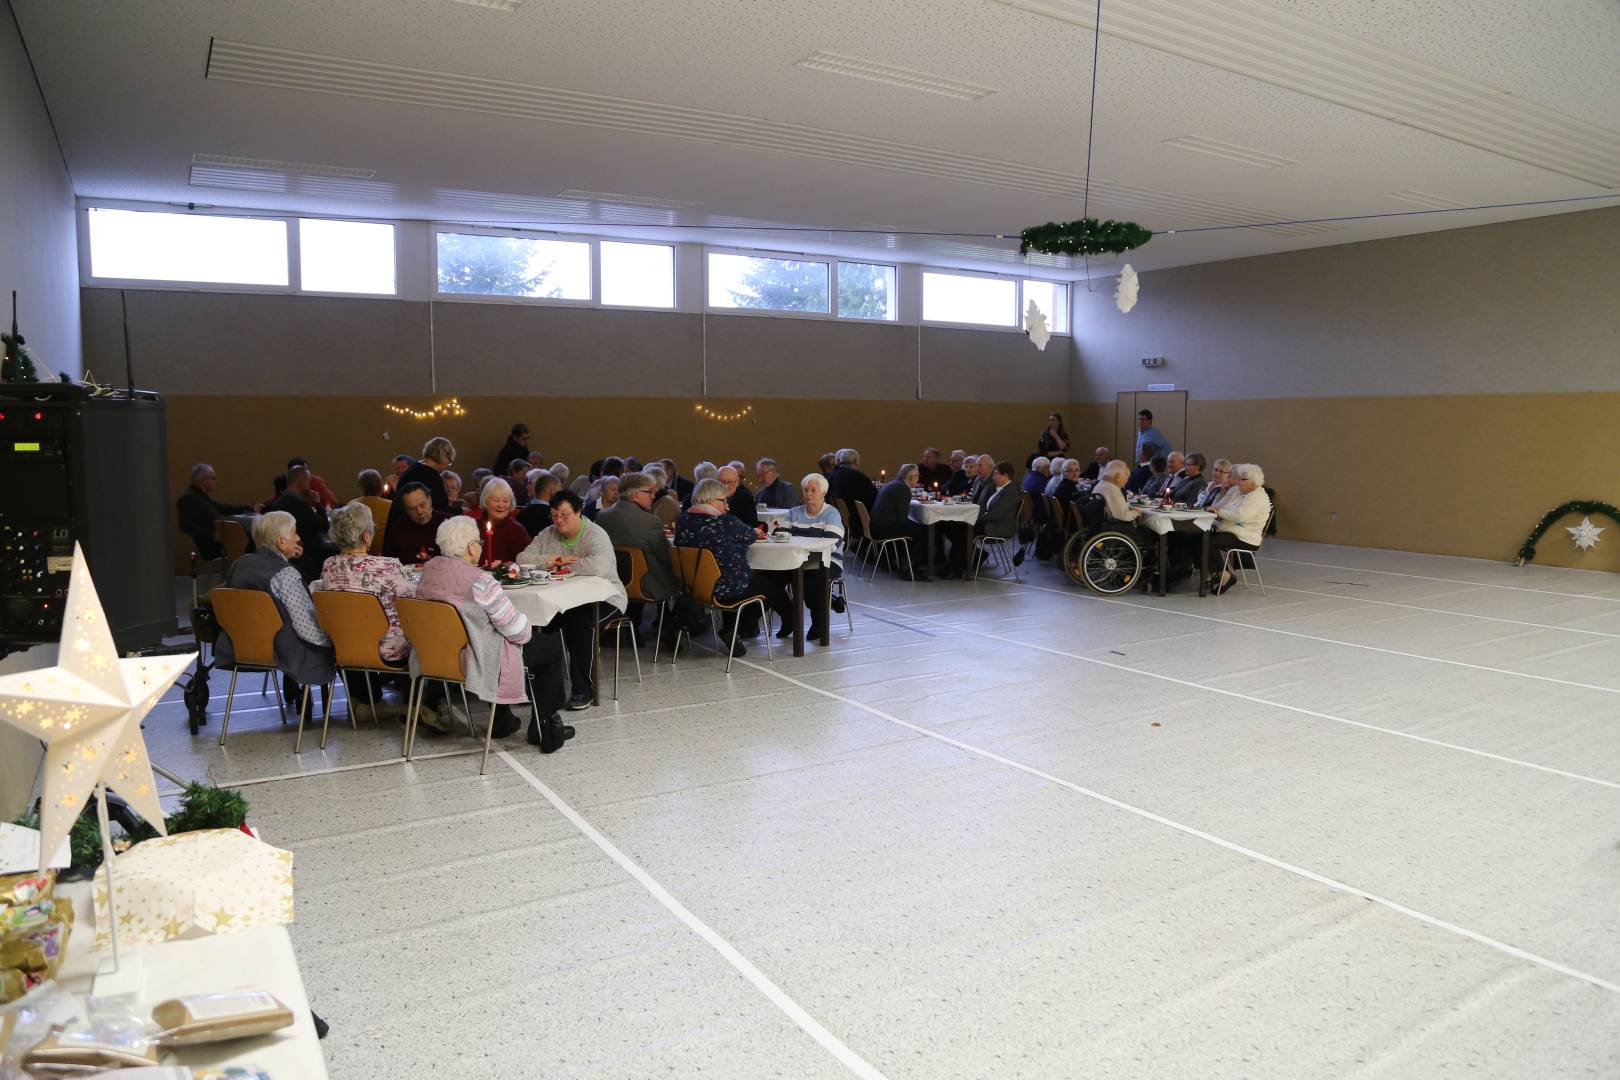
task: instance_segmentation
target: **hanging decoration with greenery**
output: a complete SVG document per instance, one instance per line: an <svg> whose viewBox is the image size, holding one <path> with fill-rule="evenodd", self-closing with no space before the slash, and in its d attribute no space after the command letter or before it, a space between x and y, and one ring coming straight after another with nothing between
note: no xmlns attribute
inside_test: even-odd
<svg viewBox="0 0 1620 1080"><path fill-rule="evenodd" d="M1133 222L1085 218L1073 221L1025 228L1021 234L1020 254L1026 254L1032 250L1040 253L1073 255L1118 254L1140 247L1152 238L1153 232Z"/></svg>
<svg viewBox="0 0 1620 1080"><path fill-rule="evenodd" d="M1548 512L1542 517L1520 548L1516 564L1521 566L1535 557L1537 541L1565 514L1578 513L1585 515L1603 514L1620 525L1620 508L1604 502L1589 500L1577 500L1561 504Z"/></svg>

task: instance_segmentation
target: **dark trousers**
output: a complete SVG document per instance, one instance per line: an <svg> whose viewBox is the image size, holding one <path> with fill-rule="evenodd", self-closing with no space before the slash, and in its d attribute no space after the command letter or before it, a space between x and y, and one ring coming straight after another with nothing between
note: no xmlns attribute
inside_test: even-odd
<svg viewBox="0 0 1620 1080"><path fill-rule="evenodd" d="M591 696L594 692L592 665L596 632L595 605L583 605L560 613L551 620L546 629L556 633L540 636L559 636L568 653L568 671L571 694ZM540 687L537 680L537 695Z"/></svg>
<svg viewBox="0 0 1620 1080"><path fill-rule="evenodd" d="M751 605L739 612L725 612L722 621L722 638L729 644L733 622L740 617L741 625L738 631L738 638L750 638L756 636L760 629L760 613L758 605ZM750 575L748 587L741 595L764 594L767 599L767 605L774 608L776 604L772 598L773 592L777 587L773 581L774 573L755 570Z"/></svg>
<svg viewBox="0 0 1620 1080"><path fill-rule="evenodd" d="M547 718L559 712L566 699L563 674L565 665L561 636L557 633L545 630L535 630L522 648L523 662L533 681L533 691L540 718ZM588 665L590 653L588 643L585 652Z"/></svg>
<svg viewBox="0 0 1620 1080"><path fill-rule="evenodd" d="M907 520L903 522L890 522L880 526L874 526L874 532L880 540L902 538L906 540L913 570L918 574L925 573L928 564L927 527L919 523ZM891 549L890 562L898 574L905 572L894 562L899 553Z"/></svg>
<svg viewBox="0 0 1620 1080"><path fill-rule="evenodd" d="M971 530L967 523L956 521L938 522L935 527L943 537L948 549L944 571L949 574L960 574L965 572L969 553L973 546Z"/></svg>
<svg viewBox="0 0 1620 1080"><path fill-rule="evenodd" d="M793 574L789 571L763 571L755 574L760 584L759 591L766 596L768 605L779 617L785 627L791 627L793 618L803 617L796 611L797 598L793 597ZM811 636L820 636L823 597L828 584L826 568L820 567L804 571L804 605L809 608L810 616Z"/></svg>
<svg viewBox="0 0 1620 1080"><path fill-rule="evenodd" d="M1237 549L1253 552L1258 550L1258 545L1252 545L1242 540L1232 533L1213 530L1209 536L1211 573L1218 581L1219 569L1224 562L1228 550Z"/></svg>

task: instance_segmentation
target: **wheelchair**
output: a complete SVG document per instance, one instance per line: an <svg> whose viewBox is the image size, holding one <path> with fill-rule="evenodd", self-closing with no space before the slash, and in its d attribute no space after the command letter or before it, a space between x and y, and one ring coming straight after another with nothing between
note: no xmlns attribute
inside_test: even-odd
<svg viewBox="0 0 1620 1080"><path fill-rule="evenodd" d="M1078 505L1083 526L1067 540L1061 554L1062 566L1070 579L1077 584L1104 595L1122 594L1137 586L1148 587L1156 568L1157 542L1133 524L1107 519L1101 496L1091 495Z"/></svg>

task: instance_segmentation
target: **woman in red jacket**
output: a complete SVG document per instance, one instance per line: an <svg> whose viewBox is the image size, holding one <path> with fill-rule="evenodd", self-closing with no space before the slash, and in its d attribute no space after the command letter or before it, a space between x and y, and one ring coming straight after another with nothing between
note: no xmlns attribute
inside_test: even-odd
<svg viewBox="0 0 1620 1080"><path fill-rule="evenodd" d="M530 543L530 534L514 517L515 501L511 487L504 479L494 478L487 482L481 491L481 507L468 513L478 520L483 543L480 565L489 566L515 561L517 557Z"/></svg>

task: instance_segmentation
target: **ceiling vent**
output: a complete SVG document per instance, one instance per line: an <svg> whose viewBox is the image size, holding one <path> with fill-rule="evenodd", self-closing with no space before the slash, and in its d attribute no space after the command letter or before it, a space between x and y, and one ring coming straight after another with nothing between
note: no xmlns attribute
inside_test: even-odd
<svg viewBox="0 0 1620 1080"><path fill-rule="evenodd" d="M815 53L796 62L799 67L961 100L976 101L995 93L995 89L916 71L823 51Z"/></svg>
<svg viewBox="0 0 1620 1080"><path fill-rule="evenodd" d="M570 188L559 192L559 197L587 200L593 202L632 206L661 208L666 209L682 209L700 206L700 202L665 198L575 189Z"/></svg>
<svg viewBox="0 0 1620 1080"><path fill-rule="evenodd" d="M1164 145L1221 158L1255 167L1268 169L1297 164L1294 159L1268 154L1238 145L1193 135L1188 135L1162 141Z"/></svg>
<svg viewBox="0 0 1620 1080"><path fill-rule="evenodd" d="M1101 29L1103 33L1355 110L1609 189L1620 188L1620 134L1524 99L1259 0L1136 0L1101 8ZM997 0L1004 5L1071 23L1090 31L1099 15L1094 0Z"/></svg>
<svg viewBox="0 0 1620 1080"><path fill-rule="evenodd" d="M523 0L451 0L454 2L469 6L509 13L515 12Z"/></svg>
<svg viewBox="0 0 1620 1080"><path fill-rule="evenodd" d="M1386 197L1398 201L1426 209L1441 210L1459 209L1465 204L1436 195L1412 189L1405 189L1401 191L1387 193Z"/></svg>
<svg viewBox="0 0 1620 1080"><path fill-rule="evenodd" d="M205 166L219 168L253 170L263 172L275 172L308 176L342 177L360 179L369 179L375 176L375 170L307 163L206 154L199 153L192 156L192 166Z"/></svg>

